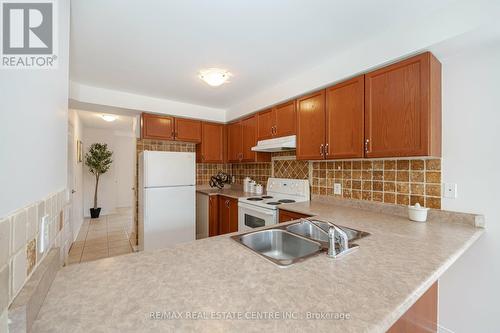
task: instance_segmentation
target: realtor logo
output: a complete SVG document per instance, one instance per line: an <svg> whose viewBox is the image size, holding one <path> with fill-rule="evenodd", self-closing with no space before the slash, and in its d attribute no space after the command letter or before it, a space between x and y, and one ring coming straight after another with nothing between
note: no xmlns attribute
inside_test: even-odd
<svg viewBox="0 0 500 333"><path fill-rule="evenodd" d="M1 39L2 37L1 68L55 68L57 57L55 53L55 24L54 9L55 5L54 0L23 2L16 0L0 0L1 8L2 26Z"/></svg>

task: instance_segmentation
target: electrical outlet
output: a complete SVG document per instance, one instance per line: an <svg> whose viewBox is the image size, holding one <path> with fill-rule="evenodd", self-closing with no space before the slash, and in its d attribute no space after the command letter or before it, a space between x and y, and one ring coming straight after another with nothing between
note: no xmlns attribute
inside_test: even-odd
<svg viewBox="0 0 500 333"><path fill-rule="evenodd" d="M453 183L445 183L443 187L443 196L447 198L456 199L457 197L457 184Z"/></svg>
<svg viewBox="0 0 500 333"><path fill-rule="evenodd" d="M49 235L50 229L50 222L49 215L44 215L46 216L43 216L40 222L40 231L39 238L40 236L39 245L39 252L43 254L46 250L48 246L50 234Z"/></svg>
<svg viewBox="0 0 500 333"><path fill-rule="evenodd" d="M341 195L342 193L342 184L340 183L334 183L334 189L333 187L334 195Z"/></svg>

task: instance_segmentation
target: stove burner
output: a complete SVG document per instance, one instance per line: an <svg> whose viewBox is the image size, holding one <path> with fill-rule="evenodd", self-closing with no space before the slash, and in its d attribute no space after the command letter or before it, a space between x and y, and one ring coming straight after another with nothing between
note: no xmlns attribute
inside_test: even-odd
<svg viewBox="0 0 500 333"><path fill-rule="evenodd" d="M252 201L261 201L264 199L257 197L250 197L252 198L247 198L247 200Z"/></svg>
<svg viewBox="0 0 500 333"><path fill-rule="evenodd" d="M279 205L282 203L278 202L269 202L266 204L271 205Z"/></svg>
<svg viewBox="0 0 500 333"><path fill-rule="evenodd" d="M292 203L296 202L295 200L287 199L281 199L283 200L278 200L279 203Z"/></svg>
<svg viewBox="0 0 500 333"><path fill-rule="evenodd" d="M270 199L274 197L270 196L266 195L268 196L262 196L263 199Z"/></svg>
<svg viewBox="0 0 500 333"><path fill-rule="evenodd" d="M295 200L289 199L281 199L283 200L278 200L278 202L283 203L291 203L295 202Z"/></svg>

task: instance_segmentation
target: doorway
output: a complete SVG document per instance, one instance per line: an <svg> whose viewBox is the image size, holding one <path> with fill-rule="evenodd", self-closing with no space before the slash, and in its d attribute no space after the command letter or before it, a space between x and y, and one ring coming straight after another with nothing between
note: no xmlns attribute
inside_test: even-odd
<svg viewBox="0 0 500 333"><path fill-rule="evenodd" d="M132 244L135 244L135 239L129 240L133 236L135 197L135 178L136 150L135 117L118 114L105 113L107 117L103 117L103 113L77 110L77 115L81 123L83 157L85 161L85 154L93 143L105 144L113 153L111 166L108 171L100 176L97 194L97 202L102 214L96 219L90 219L90 210L93 206L96 181L83 160L81 174L83 187L82 209L84 220L77 236L72 245L69 258L69 264L100 259L133 252Z"/></svg>

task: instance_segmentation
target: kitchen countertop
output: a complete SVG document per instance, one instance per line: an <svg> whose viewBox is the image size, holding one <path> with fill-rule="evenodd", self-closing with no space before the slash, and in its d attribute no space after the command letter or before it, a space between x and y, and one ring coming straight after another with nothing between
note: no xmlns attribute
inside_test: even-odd
<svg viewBox="0 0 500 333"><path fill-rule="evenodd" d="M234 198L237 199L243 197L258 196L265 195L263 194L258 194L246 192L244 192L241 186L233 186L229 188L217 189L219 188L212 188L203 186L203 187L200 186L196 188L196 192L211 195L221 195Z"/></svg>
<svg viewBox="0 0 500 333"><path fill-rule="evenodd" d="M333 219L338 224L369 232L371 235L356 242L360 247L357 251L338 260L331 260L323 253L286 268L281 268L265 260L224 235L178 245L174 248L126 255L65 267L59 271L33 327L33 332L137 332L177 331L276 332L286 331L345 332L385 332L443 273L485 230L469 224L436 220L426 223L411 222L402 217L320 202L286 204L286 209L308 214L319 214L319 218ZM272 313L276 316L287 310L292 319L251 320L258 312L263 315ZM335 317L335 313L347 313L348 319L307 319L308 314L319 316L326 314ZM200 319L200 315L210 319L213 313L215 317L227 317L223 320ZM175 311L182 319L165 319ZM186 319L189 311L199 319ZM160 312L155 318L151 320L151 312ZM242 316L245 320L237 320L234 316Z"/></svg>

